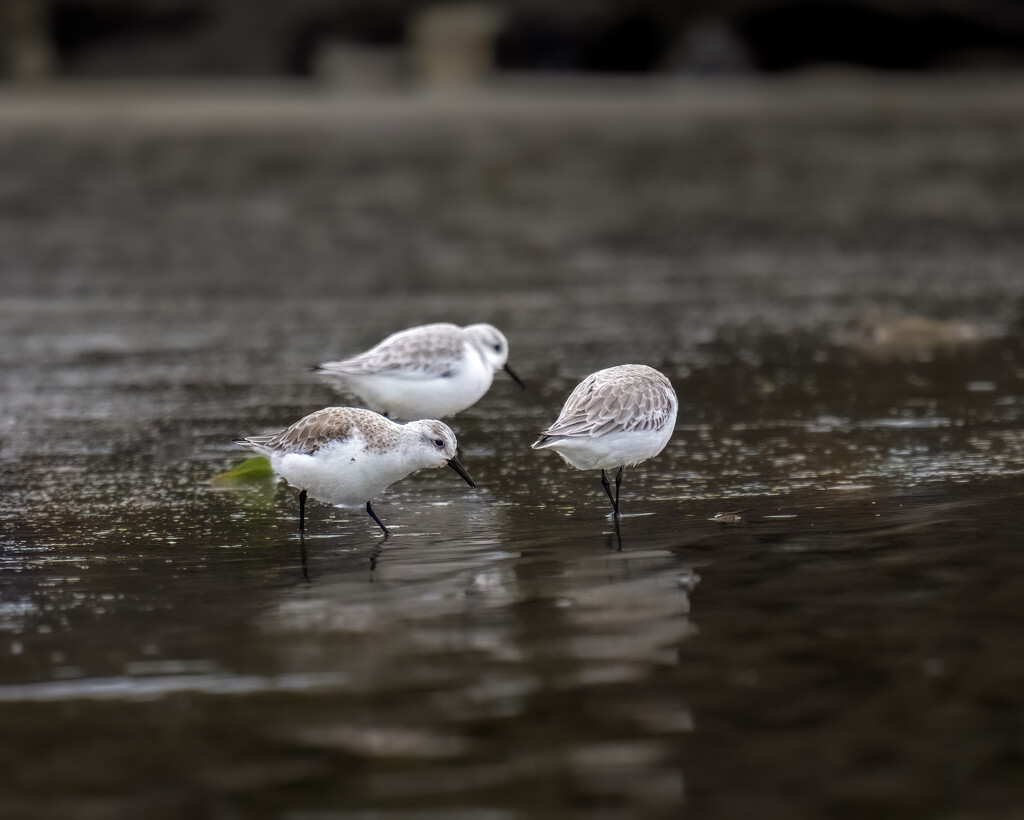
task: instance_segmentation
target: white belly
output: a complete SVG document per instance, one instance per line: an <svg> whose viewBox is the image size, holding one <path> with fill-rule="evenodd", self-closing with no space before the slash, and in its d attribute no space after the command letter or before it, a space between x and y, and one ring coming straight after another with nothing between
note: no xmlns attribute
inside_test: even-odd
<svg viewBox="0 0 1024 820"><path fill-rule="evenodd" d="M309 455L295 453L272 456L272 465L276 472L297 488L306 490L309 496L324 503L346 507L359 507L376 497L393 483L415 470L404 462L399 451L383 454L368 452L363 449L361 443L345 442Z"/></svg>
<svg viewBox="0 0 1024 820"><path fill-rule="evenodd" d="M671 437L674 425L667 425L662 431L641 431L612 433L597 437L568 437L549 445L570 465L580 470L602 469L616 469L622 466L633 466L654 457L662 451Z"/></svg>
<svg viewBox="0 0 1024 820"><path fill-rule="evenodd" d="M387 415L394 419L408 420L449 417L476 403L490 388L493 378L493 370L474 355L451 376L426 379L414 379L380 375L347 377L346 382L368 408Z"/></svg>

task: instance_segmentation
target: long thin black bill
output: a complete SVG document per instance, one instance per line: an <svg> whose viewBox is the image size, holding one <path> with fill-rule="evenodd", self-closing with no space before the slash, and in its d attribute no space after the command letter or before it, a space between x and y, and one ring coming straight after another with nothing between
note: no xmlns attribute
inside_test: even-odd
<svg viewBox="0 0 1024 820"><path fill-rule="evenodd" d="M448 461L449 466L464 479L471 488L476 488L475 484L463 466L456 457L454 457Z"/></svg>
<svg viewBox="0 0 1024 820"><path fill-rule="evenodd" d="M525 389L526 387L523 381L512 371L507 363L504 367L505 372L522 388Z"/></svg>

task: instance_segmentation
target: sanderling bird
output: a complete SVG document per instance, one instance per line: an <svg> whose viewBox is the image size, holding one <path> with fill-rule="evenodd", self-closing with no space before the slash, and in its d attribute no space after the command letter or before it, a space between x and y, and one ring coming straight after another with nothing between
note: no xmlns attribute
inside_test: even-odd
<svg viewBox="0 0 1024 820"><path fill-rule="evenodd" d="M495 370L504 369L521 388L525 385L508 367L508 344L504 335L490 324L477 324L464 327L446 323L436 323L411 328L391 335L369 350L351 358L317 365L313 370L339 381L368 407L393 418L416 419L452 416L477 402L490 389Z"/></svg>
<svg viewBox="0 0 1024 820"><path fill-rule="evenodd" d="M327 407L304 417L285 430L272 435L252 436L234 442L269 458L273 469L299 490L300 511L299 528L303 532L306 494L324 503L345 507L365 506L366 511L388 537L389 532L372 508L371 500L393 483L420 469L448 464L473 488L474 483L456 456L457 440L452 430L438 420L418 420L401 425L369 410L344 407Z"/></svg>
<svg viewBox="0 0 1024 820"><path fill-rule="evenodd" d="M633 466L654 457L663 450L673 433L678 407L677 397L669 381L661 372L644 365L627 364L598 371L585 378L569 396L558 418L531 447L535 449L554 449L570 465L580 470L601 469L603 486L612 504L615 517L619 515L619 493L624 466ZM605 471L617 467L614 498Z"/></svg>

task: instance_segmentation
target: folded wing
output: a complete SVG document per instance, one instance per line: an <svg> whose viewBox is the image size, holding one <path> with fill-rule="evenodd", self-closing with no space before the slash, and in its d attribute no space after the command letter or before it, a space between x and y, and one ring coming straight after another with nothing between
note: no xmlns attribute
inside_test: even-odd
<svg viewBox="0 0 1024 820"><path fill-rule="evenodd" d="M361 416L365 415L374 416L368 411L355 408L329 407L315 412L301 419L285 430L272 435L254 436L235 441L240 445L265 454L282 454L293 453L311 455L326 445L346 441L359 433Z"/></svg>
<svg viewBox="0 0 1024 820"><path fill-rule="evenodd" d="M559 417L541 436L535 446L542 446L554 439L570 437L598 437L609 433L660 430L671 420L675 408L673 393L662 385L647 380L617 381L602 381L594 373L582 381L569 397Z"/></svg>
<svg viewBox="0 0 1024 820"><path fill-rule="evenodd" d="M443 323L423 326L399 332L388 337L370 350L349 359L324 363L315 368L319 372L357 376L382 375L413 380L441 378L454 374L462 362L466 344L461 329L457 326Z"/></svg>

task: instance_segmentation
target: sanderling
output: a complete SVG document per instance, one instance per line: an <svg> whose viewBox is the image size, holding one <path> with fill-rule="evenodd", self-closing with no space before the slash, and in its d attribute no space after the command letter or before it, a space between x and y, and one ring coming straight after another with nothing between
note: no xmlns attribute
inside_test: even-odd
<svg viewBox="0 0 1024 820"><path fill-rule="evenodd" d="M457 458L457 440L451 429L438 420L419 420L400 425L370 410L342 407L328 407L310 414L279 433L236 440L237 444L269 457L273 469L299 490L300 512L299 529L304 532L304 512L307 495L328 504L346 507L363 506L387 537L389 532L372 508L371 500L394 482L420 469L448 464L473 488L474 483Z"/></svg>
<svg viewBox="0 0 1024 820"><path fill-rule="evenodd" d="M348 359L320 364L312 370L338 380L368 407L393 418L416 419L452 416L477 402L490 388L495 370L504 369L520 387L525 386L507 365L508 344L504 335L490 324L477 324L464 327L446 323L436 323L411 328L391 335L370 350Z"/></svg>
<svg viewBox="0 0 1024 820"><path fill-rule="evenodd" d="M652 458L663 450L673 433L678 407L676 395L668 379L658 371L644 365L627 364L598 371L585 378L569 396L558 418L531 447L535 449L554 449L569 464L578 469L601 469L603 486L612 504L615 516L619 514L618 501L623 469ZM618 467L614 498L605 470Z"/></svg>

